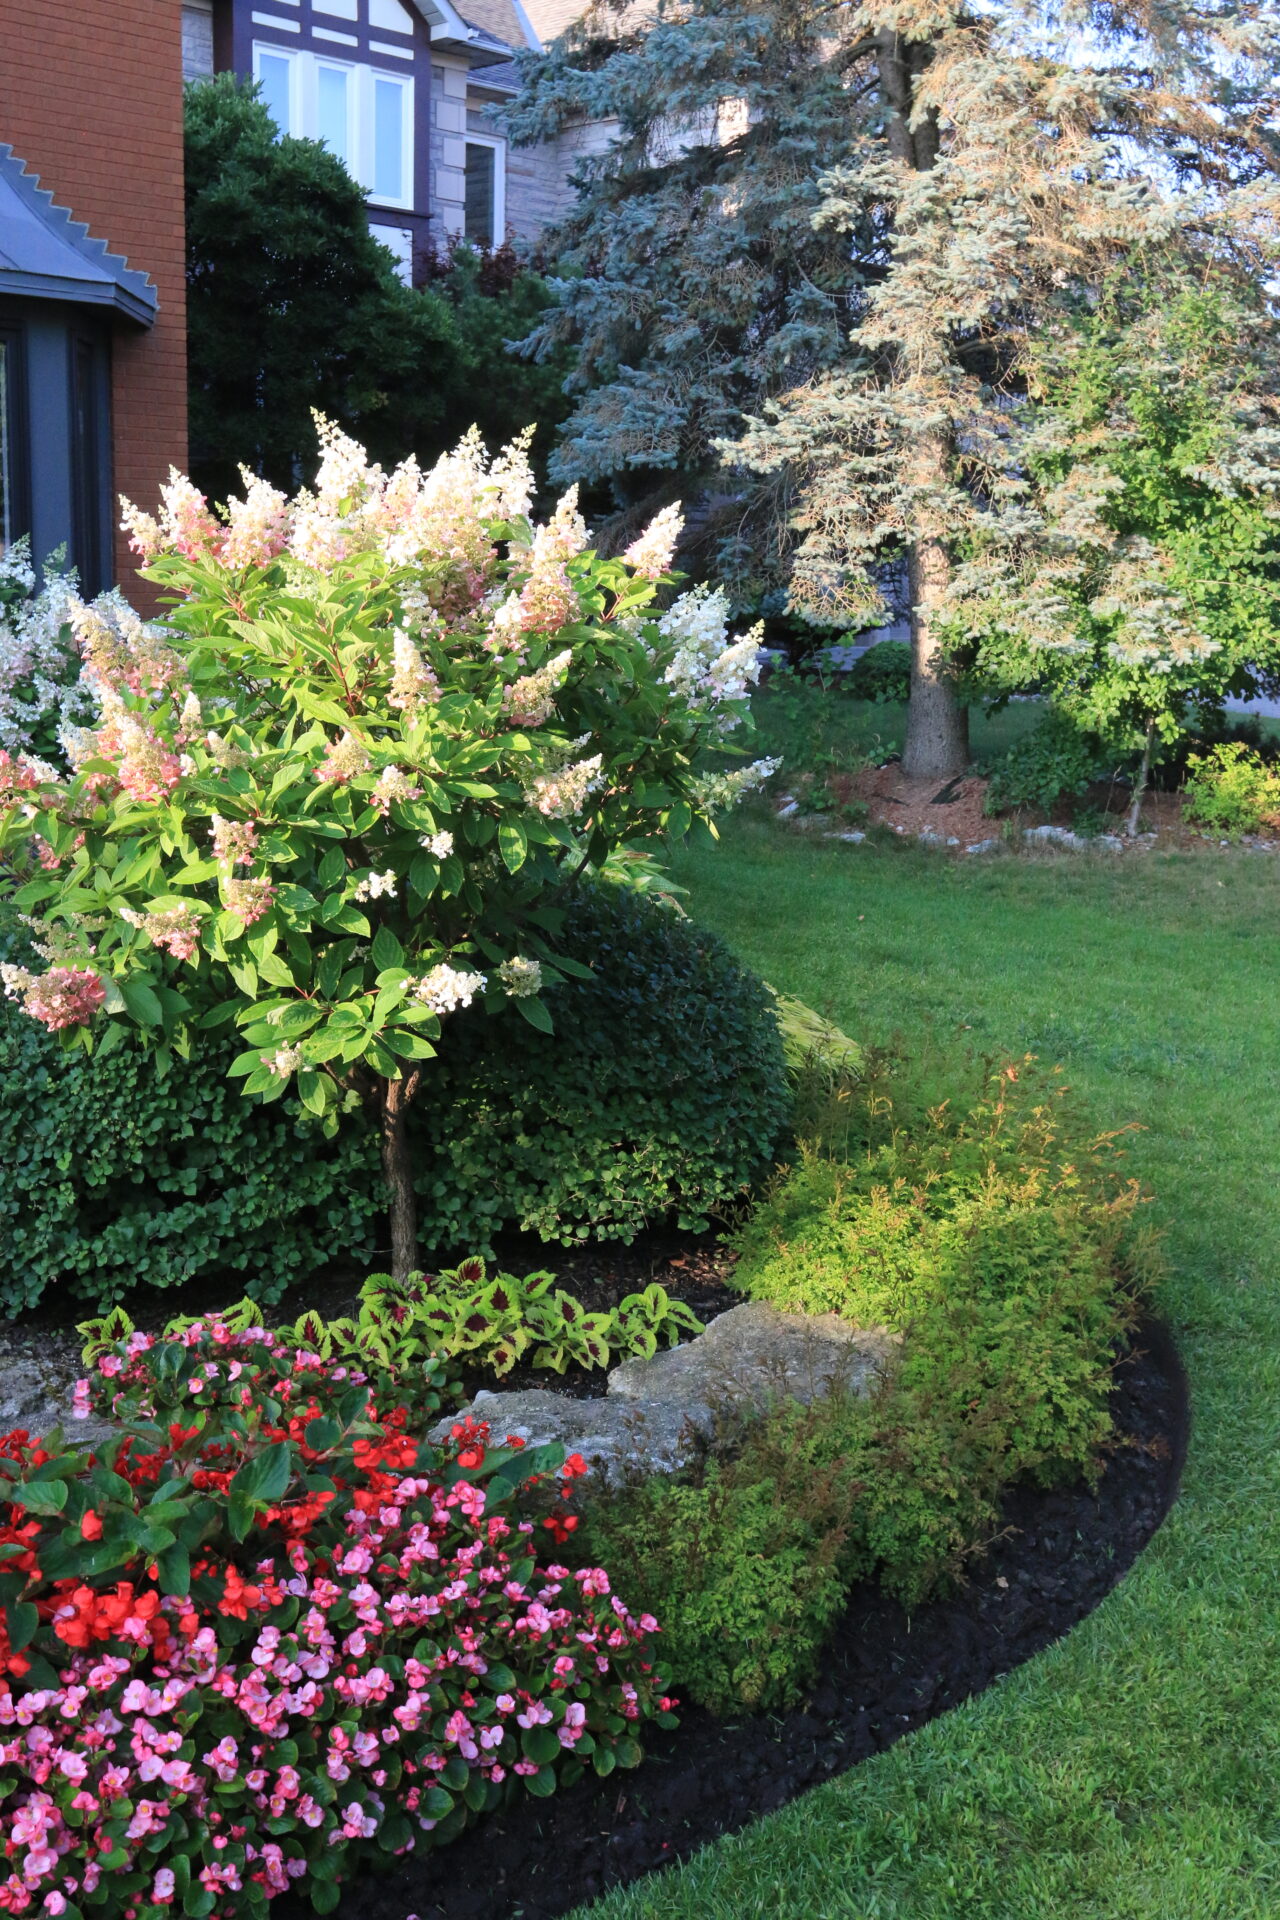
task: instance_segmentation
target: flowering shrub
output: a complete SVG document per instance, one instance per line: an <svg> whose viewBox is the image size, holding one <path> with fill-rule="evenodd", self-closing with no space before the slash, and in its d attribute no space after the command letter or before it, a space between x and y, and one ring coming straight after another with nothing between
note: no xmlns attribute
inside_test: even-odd
<svg viewBox="0 0 1280 1920"><path fill-rule="evenodd" d="M413 1439L404 1410L372 1400L369 1380L264 1332L210 1318L160 1342L140 1332L96 1347L94 1379L80 1383L79 1410L114 1411L125 1430L92 1455L13 1433L0 1446L0 1602L0 1828L8 1869L0 1910L160 1920L174 1906L194 1918L253 1914L300 1879L323 1913L358 1859L440 1844L516 1789L544 1796L589 1765L602 1774L637 1761L639 1723L671 1716L649 1653L654 1621L631 1618L602 1569L540 1562L538 1541L567 1542L576 1523L565 1498L583 1463L556 1450L492 1444L483 1426L458 1425L444 1450Z"/></svg>
<svg viewBox="0 0 1280 1920"><path fill-rule="evenodd" d="M60 726L92 717L93 704L89 688L81 683L79 658L72 634L72 612L78 604L75 575L58 564L58 555L46 562L44 584L37 594L29 539L24 535L0 554L0 747L6 751L55 756ZM109 603L122 606L114 594Z"/></svg>
<svg viewBox="0 0 1280 1920"><path fill-rule="evenodd" d="M387 476L334 427L321 423L323 457L315 486L291 499L251 475L220 521L190 483L173 474L158 519L128 508L135 549L177 601L163 626L145 626L105 604L76 612L76 634L99 709L98 724L63 735L74 773L63 782L23 758L0 765L0 843L15 868L17 907L37 921L47 972L8 966L4 985L37 1020L88 1045L99 1010L183 1049L195 1028L234 1023L244 1043L233 1068L248 1094L277 1099L289 1083L332 1130L343 1107L367 1099L379 1106L397 1273L412 1268L416 1221L404 1118L444 1020L482 1001L489 1014L513 1008L543 1032L551 1025L540 990L582 966L557 958L555 894L568 876L634 838L684 832L701 812L694 762L740 723L756 668L757 638L728 638L724 597L699 588L660 613L654 596L670 565L676 523L658 526L621 560L593 554L572 493L542 528L529 524L530 473L523 442L490 462L474 438L424 475L411 460Z"/></svg>

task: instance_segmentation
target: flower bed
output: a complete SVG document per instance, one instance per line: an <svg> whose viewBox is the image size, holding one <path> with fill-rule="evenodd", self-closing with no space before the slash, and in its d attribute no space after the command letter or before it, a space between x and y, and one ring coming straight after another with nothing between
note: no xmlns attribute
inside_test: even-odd
<svg viewBox="0 0 1280 1920"><path fill-rule="evenodd" d="M116 1415L124 1430L94 1456L15 1433L3 1445L6 1511L0 1513L3 1831L9 1869L0 1910L152 1920L174 1908L193 1918L257 1912L296 1881L328 1912L357 1860L438 1845L517 1791L544 1796L590 1767L600 1774L638 1762L640 1724L671 1717L652 1655L653 1619L633 1620L600 1567L567 1568L538 1554L572 1535L568 1498L582 1463L551 1450L492 1444L483 1428L458 1426L447 1448L423 1446L409 1431L440 1403L438 1368L429 1362L413 1407L375 1400L370 1379L263 1333L209 1318L162 1342L142 1332L103 1347L79 1407Z"/></svg>

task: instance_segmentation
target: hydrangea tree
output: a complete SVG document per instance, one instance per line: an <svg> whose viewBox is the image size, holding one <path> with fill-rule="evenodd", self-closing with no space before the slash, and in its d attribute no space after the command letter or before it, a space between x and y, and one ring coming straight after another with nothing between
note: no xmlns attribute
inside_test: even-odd
<svg viewBox="0 0 1280 1920"><path fill-rule="evenodd" d="M249 1095L277 1099L289 1084L331 1131L341 1111L366 1103L379 1114L396 1272L413 1267L417 1223L405 1121L443 1021L479 1007L550 1029L541 987L579 968L556 956L557 900L578 873L638 839L684 832L707 811L697 763L740 723L756 668L757 636L728 637L725 598L704 588L657 607L679 525L668 514L620 559L593 554L572 493L535 529L525 442L489 461L475 436L425 474L410 460L386 475L333 426L321 422L323 458L315 486L291 499L253 476L219 519L187 480L171 474L158 520L127 505L126 523L149 576L174 595L167 619L147 626L115 605L76 609L75 627L98 710L96 725L64 731L70 777L19 757L0 756L0 842L10 862L9 893L31 924L45 970L6 967L4 987L69 1044L95 1045L95 1027L132 1024L180 1055L196 1030L236 1023L245 1043L232 1068Z"/></svg>

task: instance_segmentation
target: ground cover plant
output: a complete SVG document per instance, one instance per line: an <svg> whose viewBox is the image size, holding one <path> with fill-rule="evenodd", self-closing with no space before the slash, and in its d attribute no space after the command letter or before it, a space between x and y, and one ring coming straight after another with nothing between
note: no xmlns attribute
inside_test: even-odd
<svg viewBox="0 0 1280 1920"><path fill-rule="evenodd" d="M595 1920L731 1920L784 1913L906 1920L1270 1920L1280 1896L1273 1845L1278 1660L1272 1599L1280 1538L1280 1236L1272 1198L1278 1179L1271 944L1280 878L1267 856L1242 852L1154 854L1140 862L943 862L921 850L802 843L754 817L731 824L713 862L695 854L677 863L691 908L764 972L860 1034L884 1043L1024 1048L1058 1062L1095 1111L1142 1124L1129 1143L1132 1168L1158 1192L1168 1270L1155 1298L1172 1319L1191 1378L1194 1420L1181 1498L1151 1546L1105 1603L1056 1647L871 1761L671 1871L581 1910Z"/></svg>
<svg viewBox="0 0 1280 1920"><path fill-rule="evenodd" d="M0 1783L8 1874L0 1887L4 1911L158 1920L175 1906L194 1918L264 1912L269 1901L300 1881L320 1912L330 1911L355 1863L440 1844L515 1791L545 1795L589 1765L602 1773L638 1762L641 1723L670 1713L650 1652L655 1622L630 1616L601 1568L570 1569L539 1553L572 1537L567 1497L582 1463L559 1449L523 1449L464 1422L442 1448L416 1438L446 1384L438 1368L419 1368L405 1404L389 1377L329 1363L245 1320L211 1317L159 1339L109 1323L90 1330L95 1373L77 1388L78 1412L114 1415L121 1429L93 1452L15 1432L0 1447L4 1547L0 1581Z"/></svg>
<svg viewBox="0 0 1280 1920"><path fill-rule="evenodd" d="M387 476L336 428L324 422L317 484L291 499L246 472L246 493L217 518L191 484L173 475L158 520L131 507L126 518L148 573L175 600L163 628L147 627L119 605L80 610L75 629L100 712L97 725L66 733L69 777L21 756L0 761L0 833L14 906L32 922L44 967L6 963L5 990L71 1047L130 1028L155 1039L162 1060L210 1030L236 1029L243 1046L231 1068L249 1097L278 1100L295 1077L299 1100L335 1135L342 1113L364 1110L380 1130L396 1273L415 1266L416 1208L407 1116L444 1020L480 1001L491 1015L514 1009L537 1031L550 1028L541 986L585 969L557 949L561 894L588 863L706 817L698 760L741 722L758 652L755 637L729 638L725 598L699 588L659 610L654 594L669 568L679 517L668 513L619 560L593 555L573 494L536 530L528 518L532 482L525 443L490 461L474 437L424 475L411 459Z"/></svg>

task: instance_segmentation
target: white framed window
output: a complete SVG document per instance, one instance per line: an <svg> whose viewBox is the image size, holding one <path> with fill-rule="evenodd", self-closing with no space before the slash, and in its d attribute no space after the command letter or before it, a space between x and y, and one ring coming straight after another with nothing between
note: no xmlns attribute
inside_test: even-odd
<svg viewBox="0 0 1280 1920"><path fill-rule="evenodd" d="M370 222L370 233L394 255L396 274L405 285L412 285L414 235L412 229L375 222Z"/></svg>
<svg viewBox="0 0 1280 1920"><path fill-rule="evenodd" d="M341 160L377 205L407 208L413 206L414 114L413 79L404 75L311 52L255 42L253 51L255 79L260 83L264 101L281 131L322 142Z"/></svg>
<svg viewBox="0 0 1280 1920"><path fill-rule="evenodd" d="M479 246L494 247L501 245L505 235L505 142L489 136L468 133L466 137L464 238Z"/></svg>

